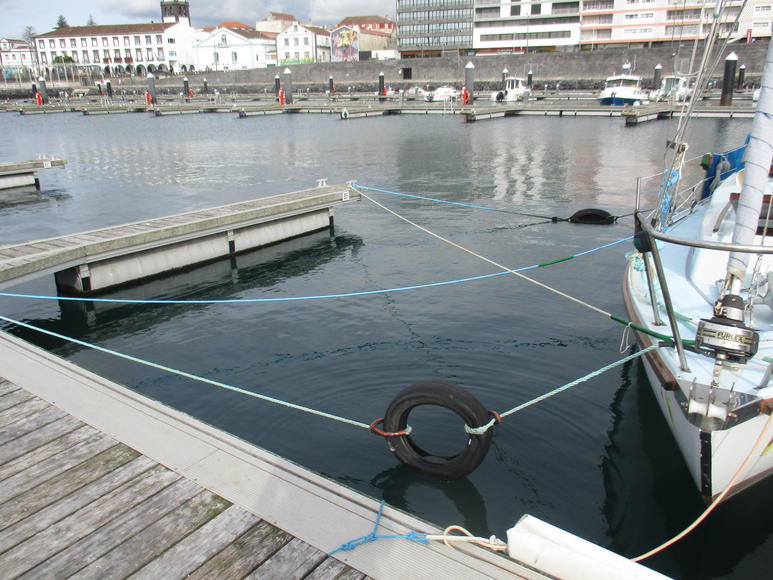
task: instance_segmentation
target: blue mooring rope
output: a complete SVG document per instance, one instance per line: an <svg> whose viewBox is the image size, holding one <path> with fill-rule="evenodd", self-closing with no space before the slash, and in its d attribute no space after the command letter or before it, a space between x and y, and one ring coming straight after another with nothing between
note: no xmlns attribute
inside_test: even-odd
<svg viewBox="0 0 773 580"><path fill-rule="evenodd" d="M370 534L346 542L327 554L331 556L340 551L350 551L361 545L381 539L406 539L427 545L431 542L427 539L427 534L416 532L410 532L404 535L381 535L377 533L382 516L385 501L382 500L379 507L373 529Z"/></svg>
<svg viewBox="0 0 773 580"><path fill-rule="evenodd" d="M97 302L139 304L218 304L279 302L342 298L406 291L457 284L492 278L510 274L510 270L452 280L419 284L401 287L353 292L289 297L261 298L196 300L166 299L147 300L60 296L26 294L22 293L0 292L0 296L16 298L84 302ZM544 267L593 253L630 240L634 237L630 236L560 259L514 269L513 272L521 272Z"/></svg>

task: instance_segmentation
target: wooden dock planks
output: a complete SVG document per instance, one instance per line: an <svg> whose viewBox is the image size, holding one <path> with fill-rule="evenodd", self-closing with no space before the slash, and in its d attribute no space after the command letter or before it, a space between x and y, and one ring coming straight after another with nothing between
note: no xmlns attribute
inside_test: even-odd
<svg viewBox="0 0 773 580"><path fill-rule="evenodd" d="M343 578L361 580L364 575L250 513L55 408L6 380L0 380L0 430L3 436L0 451L0 567L4 578L78 577L83 578L234 578Z"/></svg>
<svg viewBox="0 0 773 580"><path fill-rule="evenodd" d="M37 240L14 245L0 246L0 287L22 277L34 277L41 273L50 273L80 264L109 259L206 237L231 232L261 224L277 223L284 219L328 210L337 205L359 200L360 194L347 185L321 185L309 189L266 197L128 224L44 240ZM178 264L183 268L192 264ZM227 244L223 251L227 254Z"/></svg>

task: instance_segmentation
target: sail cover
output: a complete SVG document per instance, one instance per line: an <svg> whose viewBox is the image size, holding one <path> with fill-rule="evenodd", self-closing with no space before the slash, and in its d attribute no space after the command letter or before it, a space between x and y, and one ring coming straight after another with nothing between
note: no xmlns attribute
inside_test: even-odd
<svg viewBox="0 0 773 580"><path fill-rule="evenodd" d="M738 204L735 228L733 234L733 243L753 246L773 154L773 42L769 42L763 73L760 95L745 156L745 178ZM749 253L732 252L727 265L727 272L743 282L748 266Z"/></svg>

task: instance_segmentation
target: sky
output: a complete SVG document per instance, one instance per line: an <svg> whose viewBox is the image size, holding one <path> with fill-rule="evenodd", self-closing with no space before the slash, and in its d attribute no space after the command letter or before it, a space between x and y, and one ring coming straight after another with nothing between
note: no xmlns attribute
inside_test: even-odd
<svg viewBox="0 0 773 580"><path fill-rule="evenodd" d="M70 26L86 25L91 15L97 24L122 24L160 21L160 0L73 0L66 2L59 0L38 0L23 2L19 0L0 0L0 38L22 38L26 27L31 26L37 35L53 30L60 15L64 16ZM301 22L323 25L336 24L346 16L365 15L379 15L394 18L395 0L189 0L192 25L196 27L211 26L226 21L233 20L254 26L255 21L262 19L271 11L294 14Z"/></svg>

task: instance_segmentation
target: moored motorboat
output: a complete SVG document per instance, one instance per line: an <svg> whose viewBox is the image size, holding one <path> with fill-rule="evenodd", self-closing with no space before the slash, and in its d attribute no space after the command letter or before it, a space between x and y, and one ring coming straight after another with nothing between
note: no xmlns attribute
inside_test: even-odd
<svg viewBox="0 0 773 580"><path fill-rule="evenodd" d="M641 87L641 77L630 73L630 65L627 64L623 66L623 73L607 77L605 81L604 88L598 98L601 105L613 105L620 106L640 104L648 100L648 95Z"/></svg>
<svg viewBox="0 0 773 580"><path fill-rule="evenodd" d="M651 93L649 97L651 101L669 101L682 102L689 98L690 90L688 77L681 75L668 75L662 78L660 87Z"/></svg>
<svg viewBox="0 0 773 580"><path fill-rule="evenodd" d="M630 258L624 281L624 298L629 318L641 347L657 347L642 358L654 394L697 486L706 501L734 494L773 473L773 330L773 182L771 160L773 153L773 93L768 88L773 77L773 48L768 49L762 92L748 145L721 154L704 156L705 180L684 186L681 177L687 146L679 132L669 144L671 161L666 170L654 179L640 179L637 189L637 208L649 185L658 191L657 208L649 212L637 211L636 251Z"/></svg>
<svg viewBox="0 0 773 580"><path fill-rule="evenodd" d="M505 77L504 88L501 90L491 92L490 101L501 102L508 102L527 101L531 93L531 89L525 79L517 77Z"/></svg>

